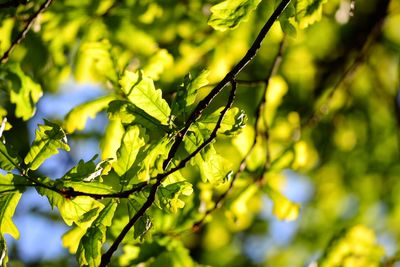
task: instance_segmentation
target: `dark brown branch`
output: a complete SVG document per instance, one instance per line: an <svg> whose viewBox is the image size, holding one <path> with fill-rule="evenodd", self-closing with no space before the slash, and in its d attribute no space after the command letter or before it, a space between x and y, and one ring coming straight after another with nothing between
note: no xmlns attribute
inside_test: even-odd
<svg viewBox="0 0 400 267"><path fill-rule="evenodd" d="M219 196L215 202L214 206L206 211L201 219L193 224L192 230L197 232L203 224L208 215L212 213L216 210L222 206L222 203L232 190L234 186L235 182L241 173L246 169L247 165L246 161L248 159L255 147L257 142L257 138L260 134L259 131L258 124L260 120L261 110L265 107L266 101L266 95L269 83L272 76L276 74L279 68L280 64L282 60L282 56L283 52L285 39L282 39L279 46L278 52L273 61L272 67L270 69L265 79L261 80L253 81L245 81L246 84L254 84L254 82L258 84L263 83L264 85L264 89L262 94L262 98L257 106L256 110L255 119L255 134L252 145L249 150L243 158L240 163L238 170L232 178L228 188L224 193ZM269 141L269 136L268 125L266 125L265 135L267 142L267 148L266 163L263 172L270 167L271 163L270 152L268 143Z"/></svg>
<svg viewBox="0 0 400 267"><path fill-rule="evenodd" d="M252 61L252 60L257 53L260 47L262 42L266 36L273 24L279 17L286 7L289 4L290 0L282 0L271 16L269 18L260 31L258 35L253 43L250 48L242 59L234 67L212 90L202 101L200 101L195 110L192 112L187 121L184 128L177 133L175 141L172 146L167 159L164 163L164 168L167 168L169 164L172 160L177 151L179 146L183 140L188 131L190 127L198 118L203 112L211 102L221 91L228 83L236 79L236 77L247 64Z"/></svg>
<svg viewBox="0 0 400 267"><path fill-rule="evenodd" d="M35 13L30 16L27 23L22 31L18 34L17 38L13 41L11 45L4 53L0 59L1 64L2 63L6 63L8 60L10 54L15 47L20 44L27 34L33 25L38 16L45 11L52 2L54 0L46 0Z"/></svg>
<svg viewBox="0 0 400 267"><path fill-rule="evenodd" d="M119 245L129 231L134 225L145 213L149 209L153 203L158 189L164 179L169 175L182 168L196 155L203 149L211 143L217 136L217 132L221 126L222 121L226 113L231 107L235 98L236 88L237 85L235 81L231 81L232 85L232 89L227 103L223 110L222 110L218 120L211 134L208 139L203 142L200 146L187 157L181 161L179 163L177 166L161 174L157 175L156 179L156 183L152 185L149 196L147 198L146 202L142 206L130 220L117 237L114 241L109 249L102 256L101 260L100 267L104 267L108 265L114 252L116 251Z"/></svg>

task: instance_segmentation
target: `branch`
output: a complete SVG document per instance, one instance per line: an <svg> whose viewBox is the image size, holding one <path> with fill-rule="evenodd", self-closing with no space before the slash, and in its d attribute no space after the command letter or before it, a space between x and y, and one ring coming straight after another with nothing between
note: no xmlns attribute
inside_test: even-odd
<svg viewBox="0 0 400 267"><path fill-rule="evenodd" d="M24 29L18 34L17 38L13 41L11 45L4 53L0 59L0 63L4 63L3 64L7 62L10 54L15 47L22 42L22 41L26 36L30 29L33 25L38 16L45 11L52 2L54 0L46 0L34 14L30 16L26 25Z"/></svg>
<svg viewBox="0 0 400 267"><path fill-rule="evenodd" d="M175 141L172 146L167 159L164 163L164 168L167 168L177 151L179 146L183 140L188 131L190 127L198 118L211 102L221 91L228 83L236 79L236 77L241 71L254 57L257 53L260 47L262 42L266 36L273 24L279 17L286 7L289 4L290 0L283 0L278 6L270 17L264 25L253 43L250 48L242 59L234 67L212 90L202 101L200 101L195 110L191 114L185 124L184 128L177 133Z"/></svg>
<svg viewBox="0 0 400 267"><path fill-rule="evenodd" d="M153 203L158 189L164 179L169 175L184 167L189 161L203 149L211 143L217 136L217 132L221 126L222 121L226 113L231 107L235 97L236 89L237 85L235 81L231 81L232 87L230 96L226 105L222 111L216 124L211 134L208 139L203 142L200 146L187 157L181 161L179 163L177 166L161 174L157 175L156 179L156 183L152 185L149 196L147 198L146 202L142 206L130 220L120 233L111 246L102 256L101 260L100 267L104 267L108 265L114 252L116 251L119 245L129 231L134 225L145 213L149 209Z"/></svg>
<svg viewBox="0 0 400 267"><path fill-rule="evenodd" d="M241 81L241 82L250 86L258 85L263 82L265 86L263 91L262 98L258 105L257 105L255 117L255 134L252 145L249 150L243 158L240 163L238 170L233 177L227 190L219 196L215 202L214 206L206 211L201 219L193 224L192 229L195 232L197 232L203 224L208 215L212 213L216 210L222 206L222 203L233 189L235 182L241 173L246 169L247 165L247 160L254 149L256 145L259 132L258 124L260 120L261 110L265 107L266 101L266 97L265 97L271 77L276 74L279 68L282 58L285 40L285 36L280 43L279 46L278 52L273 61L272 67L270 69L265 79L261 80L251 81ZM265 171L265 169L269 168L271 164L270 152L268 143L269 141L269 136L268 125L265 134L267 141L267 149L266 164L264 165L263 174ZM259 178L258 182L261 182Z"/></svg>

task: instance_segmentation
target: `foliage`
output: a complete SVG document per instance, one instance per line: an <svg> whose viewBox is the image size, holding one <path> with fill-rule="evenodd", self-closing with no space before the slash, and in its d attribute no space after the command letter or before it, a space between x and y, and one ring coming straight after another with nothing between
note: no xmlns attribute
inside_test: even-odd
<svg viewBox="0 0 400 267"><path fill-rule="evenodd" d="M63 246L76 257L75 262L81 266L198 266L394 266L398 260L400 199L399 130L400 121L399 86L400 35L398 30L400 3L396 0L310 0L142 1L47 0L43 1L0 1L0 264L12 266L28 260L18 254L19 247L6 234L17 240L21 234L17 221L22 199L33 194L46 198L57 216L49 209L39 214L69 227L62 239ZM101 94L79 103L70 97L76 104L62 116L44 112L46 100L55 95L70 94L80 85L82 97L94 87L101 88ZM81 144L87 144L95 139L99 156ZM52 263L40 262L37 266L59 266L61 260L54 259ZM57 161L57 167L49 171L51 161ZM291 235L285 239L285 229L290 229ZM63 108L58 104L50 103L57 109Z"/></svg>

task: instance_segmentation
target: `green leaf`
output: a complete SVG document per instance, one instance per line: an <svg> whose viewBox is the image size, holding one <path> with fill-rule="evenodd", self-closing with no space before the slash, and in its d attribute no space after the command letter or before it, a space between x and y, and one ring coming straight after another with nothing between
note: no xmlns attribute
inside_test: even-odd
<svg viewBox="0 0 400 267"><path fill-rule="evenodd" d="M133 104L131 102L125 101L116 100L111 102L108 109L109 117L112 120L120 120L124 124L139 124L149 129L158 129L156 130L162 129L166 132L170 132L169 128L165 125L162 125L159 120L156 119L145 112L141 109L137 107Z"/></svg>
<svg viewBox="0 0 400 267"><path fill-rule="evenodd" d="M70 226L74 223L83 228L85 224L90 223L90 221L96 217L96 215L104 206L103 204L90 197L84 196L80 196L70 199L63 196L58 193L46 188L40 187L35 188L38 192L40 194L47 197L51 206L59 209L61 216L66 224Z"/></svg>
<svg viewBox="0 0 400 267"><path fill-rule="evenodd" d="M173 59L172 55L168 53L169 52L165 49L160 49L156 54L151 57L149 61L146 65L144 69L144 71L148 77L154 80L158 80L159 79L161 74L165 71L165 69L172 67L173 63Z"/></svg>
<svg viewBox="0 0 400 267"><path fill-rule="evenodd" d="M100 144L101 152L101 158L104 159L116 159L117 157L116 153L119 148L121 144L121 141L125 131L120 119L110 119L109 122L108 126L107 126L103 137Z"/></svg>
<svg viewBox="0 0 400 267"><path fill-rule="evenodd" d="M288 35L296 38L298 25L295 20L296 10L296 9L293 2L290 2L279 18L279 21L282 29L284 33L288 34Z"/></svg>
<svg viewBox="0 0 400 267"><path fill-rule="evenodd" d="M113 167L116 173L120 176L122 181L126 181L128 179L125 175L132 167L136 159L136 157L139 151L146 143L148 139L145 133L145 129L139 126L135 125L128 128L123 136L121 146L117 152L117 160L113 162Z"/></svg>
<svg viewBox="0 0 400 267"><path fill-rule="evenodd" d="M256 9L261 0L227 0L211 7L212 14L209 19L208 24L212 27L217 30L224 31L228 29L233 29L237 27L241 22L247 20L252 11Z"/></svg>
<svg viewBox="0 0 400 267"><path fill-rule="evenodd" d="M239 110L238 108L232 108L227 111L222 121L218 132L226 135L234 135L240 132L240 131L246 124L247 118L243 110ZM199 122L206 127L209 131L213 131L220 116L221 116L221 111L225 108L221 107L221 108L217 110L211 114L206 115L199 120Z"/></svg>
<svg viewBox="0 0 400 267"><path fill-rule="evenodd" d="M70 133L74 132L76 130L83 130L89 117L90 118L95 118L96 114L107 107L110 102L116 98L112 95L108 95L87 102L82 104L75 107L67 114L64 122L64 126L67 132Z"/></svg>
<svg viewBox="0 0 400 267"><path fill-rule="evenodd" d="M133 72L126 70L123 76L120 81L121 88L124 93L131 102L136 106L144 111L151 116L160 121L163 125L168 125L169 121L169 117L171 112L170 108L167 102L162 98L161 89L156 90L153 81L149 78L144 75L142 71Z"/></svg>
<svg viewBox="0 0 400 267"><path fill-rule="evenodd" d="M141 150L137 156L138 165L135 166L132 172L139 181L148 181L151 177L155 177L159 173L163 172L163 161L167 158L170 146L171 146L170 138L167 136L150 144L143 150Z"/></svg>
<svg viewBox="0 0 400 267"><path fill-rule="evenodd" d="M85 234L82 238L79 244L77 251L77 256L80 266L86 266L95 267L99 266L101 259L101 250L102 246L106 239L106 231L108 226L110 226L117 206L117 202L111 201L105 207L87 230Z"/></svg>
<svg viewBox="0 0 400 267"><path fill-rule="evenodd" d="M12 216L13 216L17 205L20 199L22 194L19 192L14 192L16 191L8 193L0 194L0 234L2 235L6 233L11 235L13 238L18 239L19 237L19 232L12 220ZM2 179L6 177L12 177L10 176L3 176Z"/></svg>
<svg viewBox="0 0 400 267"><path fill-rule="evenodd" d="M70 169L62 178L62 180L71 180L75 182L91 182L95 180L95 179L100 180L101 175L108 172L110 163L106 160L102 161L97 164L94 162L97 157L96 154L93 158L86 162L80 160L77 165Z"/></svg>
<svg viewBox="0 0 400 267"><path fill-rule="evenodd" d="M145 213L137 221L134 225L134 237L135 239L140 238L138 239L143 240L146 235L149 231L153 225L150 216ZM147 200L148 195L143 192L140 192L140 193L130 196L128 203L128 208L129 218L132 218L140 209Z"/></svg>
<svg viewBox="0 0 400 267"><path fill-rule="evenodd" d="M185 202L179 198L182 196L190 196L193 192L192 184L187 182L183 181L179 182L160 187L157 192L157 198L156 202L161 209L171 211L169 212L175 213L181 208L185 207Z"/></svg>
<svg viewBox="0 0 400 267"><path fill-rule="evenodd" d="M4 69L3 67L0 74L0 78L5 84L5 88L7 88L10 94L10 101L16 105L15 114L18 117L27 120L32 117L35 113L36 109L36 104L42 95L42 91L41 86L32 80L29 76L24 73L19 65L15 64L8 64Z"/></svg>
<svg viewBox="0 0 400 267"><path fill-rule="evenodd" d="M278 219L288 221L295 220L299 216L300 210L300 205L290 200L278 191L268 186L266 189L268 194L271 199L273 203L273 213Z"/></svg>
<svg viewBox="0 0 400 267"><path fill-rule="evenodd" d="M2 235L0 235L0 266L2 267L6 267L7 265L8 259L8 255L6 242Z"/></svg>
<svg viewBox="0 0 400 267"><path fill-rule="evenodd" d="M191 106L194 104L197 96L197 90L205 86L209 83L208 79L209 71L204 69L203 71L193 79L190 73L185 76L183 84L179 87L175 101L172 108L173 112L172 113L183 121L185 121L192 110Z"/></svg>
<svg viewBox="0 0 400 267"><path fill-rule="evenodd" d="M212 144L207 145L201 152L197 154L191 162L195 165L199 167L200 173L203 181L212 183L217 184L229 180L232 173L231 166L230 162L216 152L216 151ZM188 153L192 153L196 148L204 142L204 138L197 126L193 125L190 129L191 131L185 136L184 140L185 148Z"/></svg>
<svg viewBox="0 0 400 267"><path fill-rule="evenodd" d="M327 3L328 0L298 0L295 5L296 13L296 17L295 15L296 20L299 24L299 27L302 29L307 27L320 20L322 16L322 12L323 4Z"/></svg>
<svg viewBox="0 0 400 267"><path fill-rule="evenodd" d="M0 174L0 195L2 192L13 191L23 191L24 187L24 185L28 185L29 184L24 177L10 173L8 173L4 175Z"/></svg>
<svg viewBox="0 0 400 267"><path fill-rule="evenodd" d="M58 149L62 149L68 151L70 149L67 143L66 134L59 125L50 122L46 120L44 125L39 125L39 128L36 132L36 136L34 141L27 155L24 160L25 164L27 164L30 169L35 170L48 158L53 155L58 153Z"/></svg>
<svg viewBox="0 0 400 267"><path fill-rule="evenodd" d="M18 167L22 161L15 151L12 150L10 146L7 145L0 141L0 169L6 170L7 171L11 171Z"/></svg>
<svg viewBox="0 0 400 267"><path fill-rule="evenodd" d="M104 40L96 42L86 42L81 45L77 54L77 60L75 66L75 77L77 81L102 81L106 80L117 81L117 74L114 68L114 64L112 60L110 52L111 48L111 43L107 40Z"/></svg>

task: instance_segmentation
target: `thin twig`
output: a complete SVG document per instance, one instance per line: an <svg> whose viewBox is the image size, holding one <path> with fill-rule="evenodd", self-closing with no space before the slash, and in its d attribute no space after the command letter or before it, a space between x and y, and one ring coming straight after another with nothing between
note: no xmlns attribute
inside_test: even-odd
<svg viewBox="0 0 400 267"><path fill-rule="evenodd" d="M211 134L208 139L203 142L200 146L187 157L183 160L179 162L177 166L162 174L159 174L156 179L156 183L152 185L149 196L147 198L146 202L142 206L130 220L117 237L114 241L109 249L102 255L101 260L100 267L104 267L108 265L114 252L116 251L119 245L129 231L134 225L145 213L149 209L153 203L158 189L164 179L169 175L182 168L196 155L203 149L211 143L217 136L217 132L221 126L222 121L226 113L231 107L234 100L237 86L235 81L231 81L232 85L231 93L228 100L227 104L221 112L220 116Z"/></svg>
<svg viewBox="0 0 400 267"><path fill-rule="evenodd" d="M26 24L24 29L18 34L17 38L13 41L11 45L4 53L0 59L0 63L2 63L3 64L7 62L10 54L15 47L20 44L27 34L33 25L38 16L45 11L52 2L54 0L46 0L34 14L29 17L27 24Z"/></svg>
<svg viewBox="0 0 400 267"><path fill-rule="evenodd" d="M273 61L273 63L265 79L261 80L251 81L244 81L248 84L254 85L253 81L258 84L262 83L264 84L264 88L261 99L257 106L256 110L255 119L255 135L252 144L250 148L246 154L242 159L240 163L238 171L234 174L227 190L218 197L214 204L212 208L208 209L204 214L202 218L193 224L192 231L197 232L203 224L208 215L212 213L221 207L223 202L232 190L234 186L235 182L241 173L246 169L247 165L247 161L249 157L254 149L257 143L257 138L259 135L259 131L258 124L260 120L261 110L265 107L266 101L266 95L270 79L276 74L279 68L282 58L283 51L285 39L283 38L279 45L278 52ZM269 168L271 164L271 160L269 146L268 144L269 140L269 131L267 127L264 134L267 140L267 147L266 164L264 165L264 169Z"/></svg>
<svg viewBox="0 0 400 267"><path fill-rule="evenodd" d="M169 152L167 159L164 163L164 168L168 167L169 164L172 160L177 151L179 146L182 142L188 131L190 127L197 119L203 112L211 102L221 91L227 84L236 79L236 77L247 64L252 61L261 46L262 41L263 41L270 29L274 23L279 17L291 0L282 0L271 16L269 18L260 31L258 35L253 43L242 59L233 68L212 90L202 101L200 101L195 109L191 114L185 124L185 127L177 133L175 141L172 146Z"/></svg>

